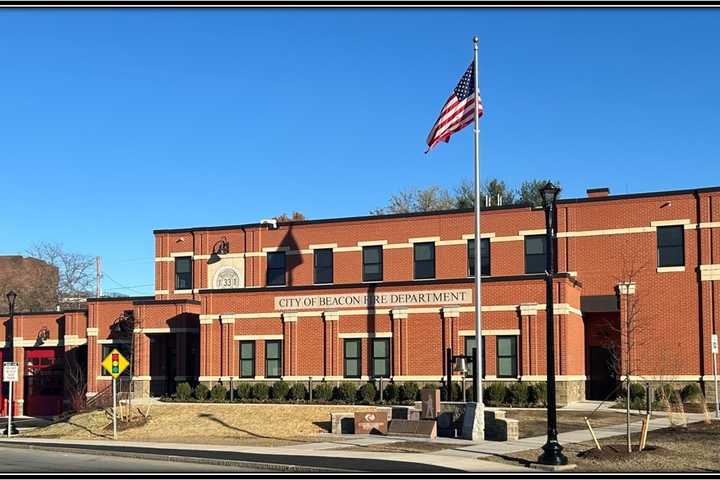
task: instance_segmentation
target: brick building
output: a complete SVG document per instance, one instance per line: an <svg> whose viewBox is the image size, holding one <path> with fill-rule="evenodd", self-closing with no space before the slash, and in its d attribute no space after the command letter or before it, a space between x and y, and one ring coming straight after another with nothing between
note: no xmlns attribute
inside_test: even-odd
<svg viewBox="0 0 720 480"><path fill-rule="evenodd" d="M365 381L383 377L396 381L437 382L443 378L444 349L451 347L456 354L468 351L475 345L472 263L473 213L469 209L439 212L163 230L155 230L155 295L150 297L89 299L87 311L20 314L12 323L0 316L2 359L23 359L26 366L18 409L33 414L61 408L64 384L45 380L51 387L43 397L42 380L44 370L61 375L63 357L75 350L87 371L87 395L91 397L108 388L110 378L101 371L100 360L113 347L133 349L133 379L137 392L153 396L173 391L177 382L260 381L352 380ZM716 188L610 196L607 189L588 190L588 198L559 200L554 307L559 401L603 397L615 384L607 363L631 306L639 328L630 360L633 380L700 382L709 394L712 385L710 337L718 328L720 263L720 189ZM540 381L545 379L544 213L526 206L485 208L482 219L482 333L485 381ZM133 319L132 331L122 334L123 319Z"/></svg>

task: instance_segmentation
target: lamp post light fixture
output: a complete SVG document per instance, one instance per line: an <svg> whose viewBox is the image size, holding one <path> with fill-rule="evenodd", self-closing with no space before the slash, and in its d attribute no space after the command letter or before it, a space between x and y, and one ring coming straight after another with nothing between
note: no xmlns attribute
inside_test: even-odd
<svg viewBox="0 0 720 480"><path fill-rule="evenodd" d="M560 188L549 182L539 189L545 214L546 234L546 270L545 274L546 286L546 336L547 346L546 351L547 365L546 369L547 379L547 443L542 447L543 451L538 460L540 464L557 466L568 464L568 459L562 452L563 448L558 441L557 427L555 367L554 326L554 310L553 279L555 271L554 264L554 247L556 208L556 203Z"/></svg>
<svg viewBox="0 0 720 480"><path fill-rule="evenodd" d="M10 290L6 295L7 300L9 308L9 322L13 325L14 319L15 303L17 295L14 291ZM19 432L13 423L12 423L10 433L12 435L18 435ZM12 400L13 399L9 399L8 404L8 410L13 409ZM8 430L9 429L5 428L2 433L4 435L8 435ZM9 415L12 412L8 412Z"/></svg>

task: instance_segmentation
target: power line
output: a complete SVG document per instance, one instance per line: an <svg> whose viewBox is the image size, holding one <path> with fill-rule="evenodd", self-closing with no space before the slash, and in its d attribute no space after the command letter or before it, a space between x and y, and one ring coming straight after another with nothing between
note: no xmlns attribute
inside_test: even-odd
<svg viewBox="0 0 720 480"><path fill-rule="evenodd" d="M114 283L118 285L121 289L129 290L138 294L142 294L143 293L137 290L136 290L132 287L127 286L122 284L113 278L106 272L103 275Z"/></svg>

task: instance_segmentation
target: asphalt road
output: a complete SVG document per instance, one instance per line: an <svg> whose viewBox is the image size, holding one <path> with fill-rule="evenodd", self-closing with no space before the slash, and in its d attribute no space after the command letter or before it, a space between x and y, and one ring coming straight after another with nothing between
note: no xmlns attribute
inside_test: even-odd
<svg viewBox="0 0 720 480"><path fill-rule="evenodd" d="M251 472L257 470L234 467L157 460L137 459L89 454L79 454L20 448L9 448L0 446L0 473L56 473L60 472L71 473L141 473L164 472L186 472L190 473L213 472Z"/></svg>

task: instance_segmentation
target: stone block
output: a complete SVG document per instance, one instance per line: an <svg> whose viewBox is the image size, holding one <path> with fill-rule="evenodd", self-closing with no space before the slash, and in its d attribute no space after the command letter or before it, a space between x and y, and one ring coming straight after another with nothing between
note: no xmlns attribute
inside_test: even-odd
<svg viewBox="0 0 720 480"><path fill-rule="evenodd" d="M355 418L353 413L331 413L331 433L336 434L350 434L354 433L354 418Z"/></svg>
<svg viewBox="0 0 720 480"><path fill-rule="evenodd" d="M420 391L421 397L421 413L420 415L422 419L436 419L440 412L440 406L441 402L440 397L440 389L423 389Z"/></svg>
<svg viewBox="0 0 720 480"><path fill-rule="evenodd" d="M489 410L485 409L485 440L504 441L514 441L519 439L519 424L518 420L505 418L505 412L500 410Z"/></svg>
<svg viewBox="0 0 720 480"><path fill-rule="evenodd" d="M375 411L373 412L356 412L354 415L354 434L385 434L388 430L388 417L387 412Z"/></svg>
<svg viewBox="0 0 720 480"><path fill-rule="evenodd" d="M432 439L437 438L437 422L434 420L415 420L417 421L395 419L390 422L390 426L388 431L388 435L431 438Z"/></svg>

